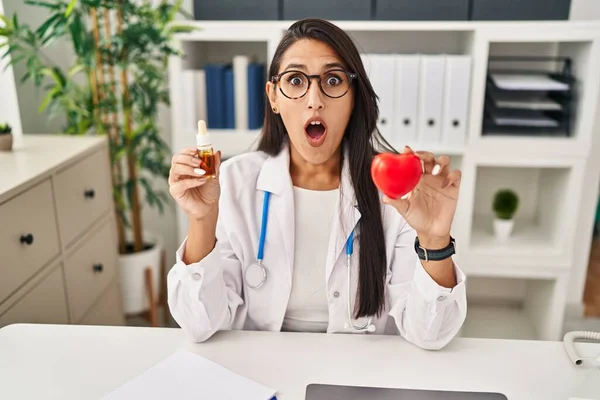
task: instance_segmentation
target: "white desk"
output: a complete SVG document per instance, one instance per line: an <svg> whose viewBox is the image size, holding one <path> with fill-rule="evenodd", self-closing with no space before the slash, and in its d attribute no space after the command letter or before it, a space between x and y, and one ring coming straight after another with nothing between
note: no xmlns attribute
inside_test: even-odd
<svg viewBox="0 0 600 400"><path fill-rule="evenodd" d="M179 329L42 325L13 325L0 329L0 399L97 399L134 377L180 348L191 350L236 372L276 389L279 400L303 400L306 385L314 382L416 388L503 392L509 400L528 399L567 399L574 389L586 376L586 371L571 364L560 342L456 339L440 352L422 350L395 336L336 335L257 332L221 332L203 344L192 344ZM600 353L600 344L578 344L582 355L591 355Z"/></svg>

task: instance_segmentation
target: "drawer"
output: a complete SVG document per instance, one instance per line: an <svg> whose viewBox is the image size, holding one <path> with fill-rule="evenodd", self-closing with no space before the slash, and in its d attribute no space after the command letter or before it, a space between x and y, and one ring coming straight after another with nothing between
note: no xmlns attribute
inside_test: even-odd
<svg viewBox="0 0 600 400"><path fill-rule="evenodd" d="M55 178L55 188L57 207L59 228L64 245L68 246L76 238L94 221L107 211L112 203L112 194L110 168L106 151L102 150L94 153L57 174Z"/></svg>
<svg viewBox="0 0 600 400"><path fill-rule="evenodd" d="M119 289L115 280L109 286L107 290L97 304L96 303L86 317L79 324L90 325L119 326L125 325L125 319L120 296Z"/></svg>
<svg viewBox="0 0 600 400"><path fill-rule="evenodd" d="M15 305L0 316L0 327L16 323L68 324L69 323L62 271L62 264L57 267L53 267L48 275L21 298Z"/></svg>
<svg viewBox="0 0 600 400"><path fill-rule="evenodd" d="M283 0L283 20L295 20L312 17L334 20L370 20L371 16L372 0L357 0L350 2L346 2L341 6L340 0Z"/></svg>
<svg viewBox="0 0 600 400"><path fill-rule="evenodd" d="M60 252L60 248L50 180L46 180L14 198L0 205L0 278L0 302L24 283Z"/></svg>
<svg viewBox="0 0 600 400"><path fill-rule="evenodd" d="M409 0L377 0L375 18L377 20L417 20L424 21L447 20L469 20L469 4L470 0L421 0L417 1Z"/></svg>
<svg viewBox="0 0 600 400"><path fill-rule="evenodd" d="M571 0L473 0L472 20L568 20L571 6Z"/></svg>
<svg viewBox="0 0 600 400"><path fill-rule="evenodd" d="M117 264L116 251L116 242L114 238L112 222L105 224L84 243L72 252L65 261L65 273L71 321L79 321L105 290L116 275Z"/></svg>

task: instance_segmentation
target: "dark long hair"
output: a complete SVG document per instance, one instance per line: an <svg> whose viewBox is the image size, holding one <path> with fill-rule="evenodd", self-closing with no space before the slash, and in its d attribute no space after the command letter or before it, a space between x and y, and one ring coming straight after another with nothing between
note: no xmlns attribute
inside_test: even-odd
<svg viewBox="0 0 600 400"><path fill-rule="evenodd" d="M345 132L343 141L348 150L348 160L350 173L361 217L359 238L360 248L369 251L361 251L359 257L359 289L356 301L355 318L372 315L380 316L385 306L386 250L385 246L380 202L377 190L371 179L370 172L371 163L378 150L395 151L380 134L376 125L379 113L376 95L368 79L358 50L351 39L342 29L327 21L319 19L303 19L291 25L277 48L270 66L269 78L277 74L284 54L289 47L301 39L309 39L318 40L330 46L346 65L348 69L359 76L354 81L354 108ZM280 116L271 111L269 102L265 100L265 122L257 149L272 155L279 153L288 138L286 129Z"/></svg>

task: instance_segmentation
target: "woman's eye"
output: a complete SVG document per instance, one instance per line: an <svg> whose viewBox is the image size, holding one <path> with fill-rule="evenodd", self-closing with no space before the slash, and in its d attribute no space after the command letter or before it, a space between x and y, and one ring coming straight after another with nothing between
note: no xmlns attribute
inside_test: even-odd
<svg viewBox="0 0 600 400"><path fill-rule="evenodd" d="M329 86L336 86L342 83L343 80L339 77L334 75L330 76L328 76L326 80L326 84Z"/></svg>
<svg viewBox="0 0 600 400"><path fill-rule="evenodd" d="M303 84L303 80L302 77L298 76L293 76L288 79L288 83L289 83L293 86L299 86Z"/></svg>

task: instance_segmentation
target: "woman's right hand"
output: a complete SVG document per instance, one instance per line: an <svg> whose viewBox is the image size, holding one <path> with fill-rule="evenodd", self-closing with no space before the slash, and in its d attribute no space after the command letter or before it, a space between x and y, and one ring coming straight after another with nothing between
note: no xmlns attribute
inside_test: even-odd
<svg viewBox="0 0 600 400"><path fill-rule="evenodd" d="M215 153L215 158L216 178L208 178L204 177L200 165L200 160L195 156L197 152L197 148L188 148L173 156L168 180L169 184L169 191L171 195L190 219L199 220L203 218L216 208L220 195L219 174L221 159L221 155L220 151Z"/></svg>

